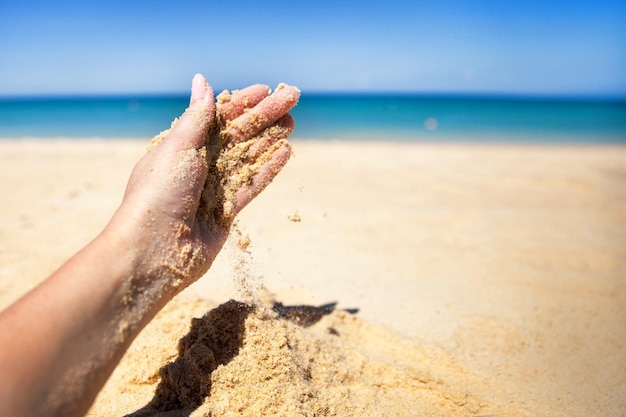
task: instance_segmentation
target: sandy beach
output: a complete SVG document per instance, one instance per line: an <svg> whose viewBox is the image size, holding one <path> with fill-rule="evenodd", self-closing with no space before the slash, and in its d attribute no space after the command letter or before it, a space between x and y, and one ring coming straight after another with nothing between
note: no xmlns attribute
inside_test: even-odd
<svg viewBox="0 0 626 417"><path fill-rule="evenodd" d="M230 299L239 300L250 287L268 308L239 317L238 354L225 360L211 376L211 393L179 416L251 416L256 415L353 416L622 416L626 407L626 155L624 145L566 145L346 142L293 141L295 156L276 179L239 217L238 230L250 237L249 253L243 254L229 242L205 277L179 295L138 337L89 412L89 416L122 416L135 413L151 401L160 382L159 369L179 359L178 340L189 333L193 317L201 336L233 317L223 305ZM119 204L131 169L144 152L149 140L0 140L0 309L34 287L101 231ZM286 320L295 309L270 308L278 304L308 306L295 322ZM234 271L244 256L244 267Z"/></svg>

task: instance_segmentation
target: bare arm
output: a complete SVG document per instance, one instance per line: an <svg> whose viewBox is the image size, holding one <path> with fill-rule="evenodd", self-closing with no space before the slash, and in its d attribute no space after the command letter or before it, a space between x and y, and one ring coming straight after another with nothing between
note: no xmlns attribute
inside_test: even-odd
<svg viewBox="0 0 626 417"><path fill-rule="evenodd" d="M85 413L136 335L171 298L205 273L224 243L233 217L269 183L290 157L290 147L282 142L293 130L293 122L286 112L297 102L298 90L288 86L268 97L267 87L253 86L217 103L221 120L216 120L216 106L211 88L200 75L193 80L191 105L165 139L138 162L130 178L123 202L104 231L49 278L0 314L0 416L80 416ZM226 127L225 144L256 138L242 166L260 163L260 169L251 179L236 189L232 203L233 213L225 221L209 227L201 221L202 195L208 172L205 143L208 132L217 125ZM283 127L268 133L276 124Z"/></svg>

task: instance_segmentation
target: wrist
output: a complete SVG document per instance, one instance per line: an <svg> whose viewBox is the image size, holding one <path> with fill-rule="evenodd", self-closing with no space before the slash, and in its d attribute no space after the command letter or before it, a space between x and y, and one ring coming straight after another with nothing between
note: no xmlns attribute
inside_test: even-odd
<svg viewBox="0 0 626 417"><path fill-rule="evenodd" d="M154 216L149 212L139 214L132 208L122 205L110 222L98 238L109 251L115 255L115 262L119 262L121 268L125 273L125 280L130 282L121 289L128 292L127 296L140 299L144 293L151 303L161 298L169 299L201 275L196 270L200 269L205 270L207 262L203 245L199 244L189 237L190 231L184 223L170 218L166 221L158 216Z"/></svg>
<svg viewBox="0 0 626 417"><path fill-rule="evenodd" d="M138 240L138 234L131 232L135 229L129 229L107 226L99 236L92 243L95 247L96 253L108 255L102 257L109 265L103 265L103 269L108 270L110 309L112 314L111 323L116 323L117 331L121 338L125 338L142 328L177 292L170 283L171 279L156 270L152 264L154 256L148 255L147 251Z"/></svg>

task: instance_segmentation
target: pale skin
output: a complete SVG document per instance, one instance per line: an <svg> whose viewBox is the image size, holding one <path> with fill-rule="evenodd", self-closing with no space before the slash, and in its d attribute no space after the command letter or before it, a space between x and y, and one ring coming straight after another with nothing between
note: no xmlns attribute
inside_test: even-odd
<svg viewBox="0 0 626 417"><path fill-rule="evenodd" d="M83 416L132 341L157 312L180 291L198 279L207 271L228 236L230 223L214 228L204 228L197 219L201 195L207 176L207 163L201 151L209 128L217 123L230 125L233 142L262 136L255 146L254 155L260 155L282 138L260 134L274 123L289 127L282 133L287 136L293 131L293 121L287 112L296 102L300 92L292 86L277 90L268 99L268 87L255 85L233 94L230 101L215 104L213 91L202 76L195 75L189 107L167 137L139 161L132 172L122 203L103 232L47 279L0 314L0 416ZM284 145L277 148L251 181L239 188L233 205L235 215L261 192L290 158L290 146ZM194 253L193 257L179 256L183 247ZM262 125L249 118L252 113L262 116ZM186 172L180 176L180 162L184 159ZM216 108L222 118L216 121ZM185 180L171 181L177 175Z"/></svg>

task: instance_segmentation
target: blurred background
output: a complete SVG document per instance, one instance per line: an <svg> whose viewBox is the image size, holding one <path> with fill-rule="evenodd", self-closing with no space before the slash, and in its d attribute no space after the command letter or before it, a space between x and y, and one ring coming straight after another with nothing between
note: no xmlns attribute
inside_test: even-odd
<svg viewBox="0 0 626 417"><path fill-rule="evenodd" d="M168 121L183 111L187 103L191 78L197 72L203 73L216 90L240 88L256 82L275 87L280 81L299 86L304 93L300 104L294 111L298 125L294 137L325 139L442 140L626 141L626 2L610 0L586 1L407 1L391 0L384 2L320 1L315 2L271 1L78 1L42 1L0 2L0 137L149 137L168 126Z"/></svg>

